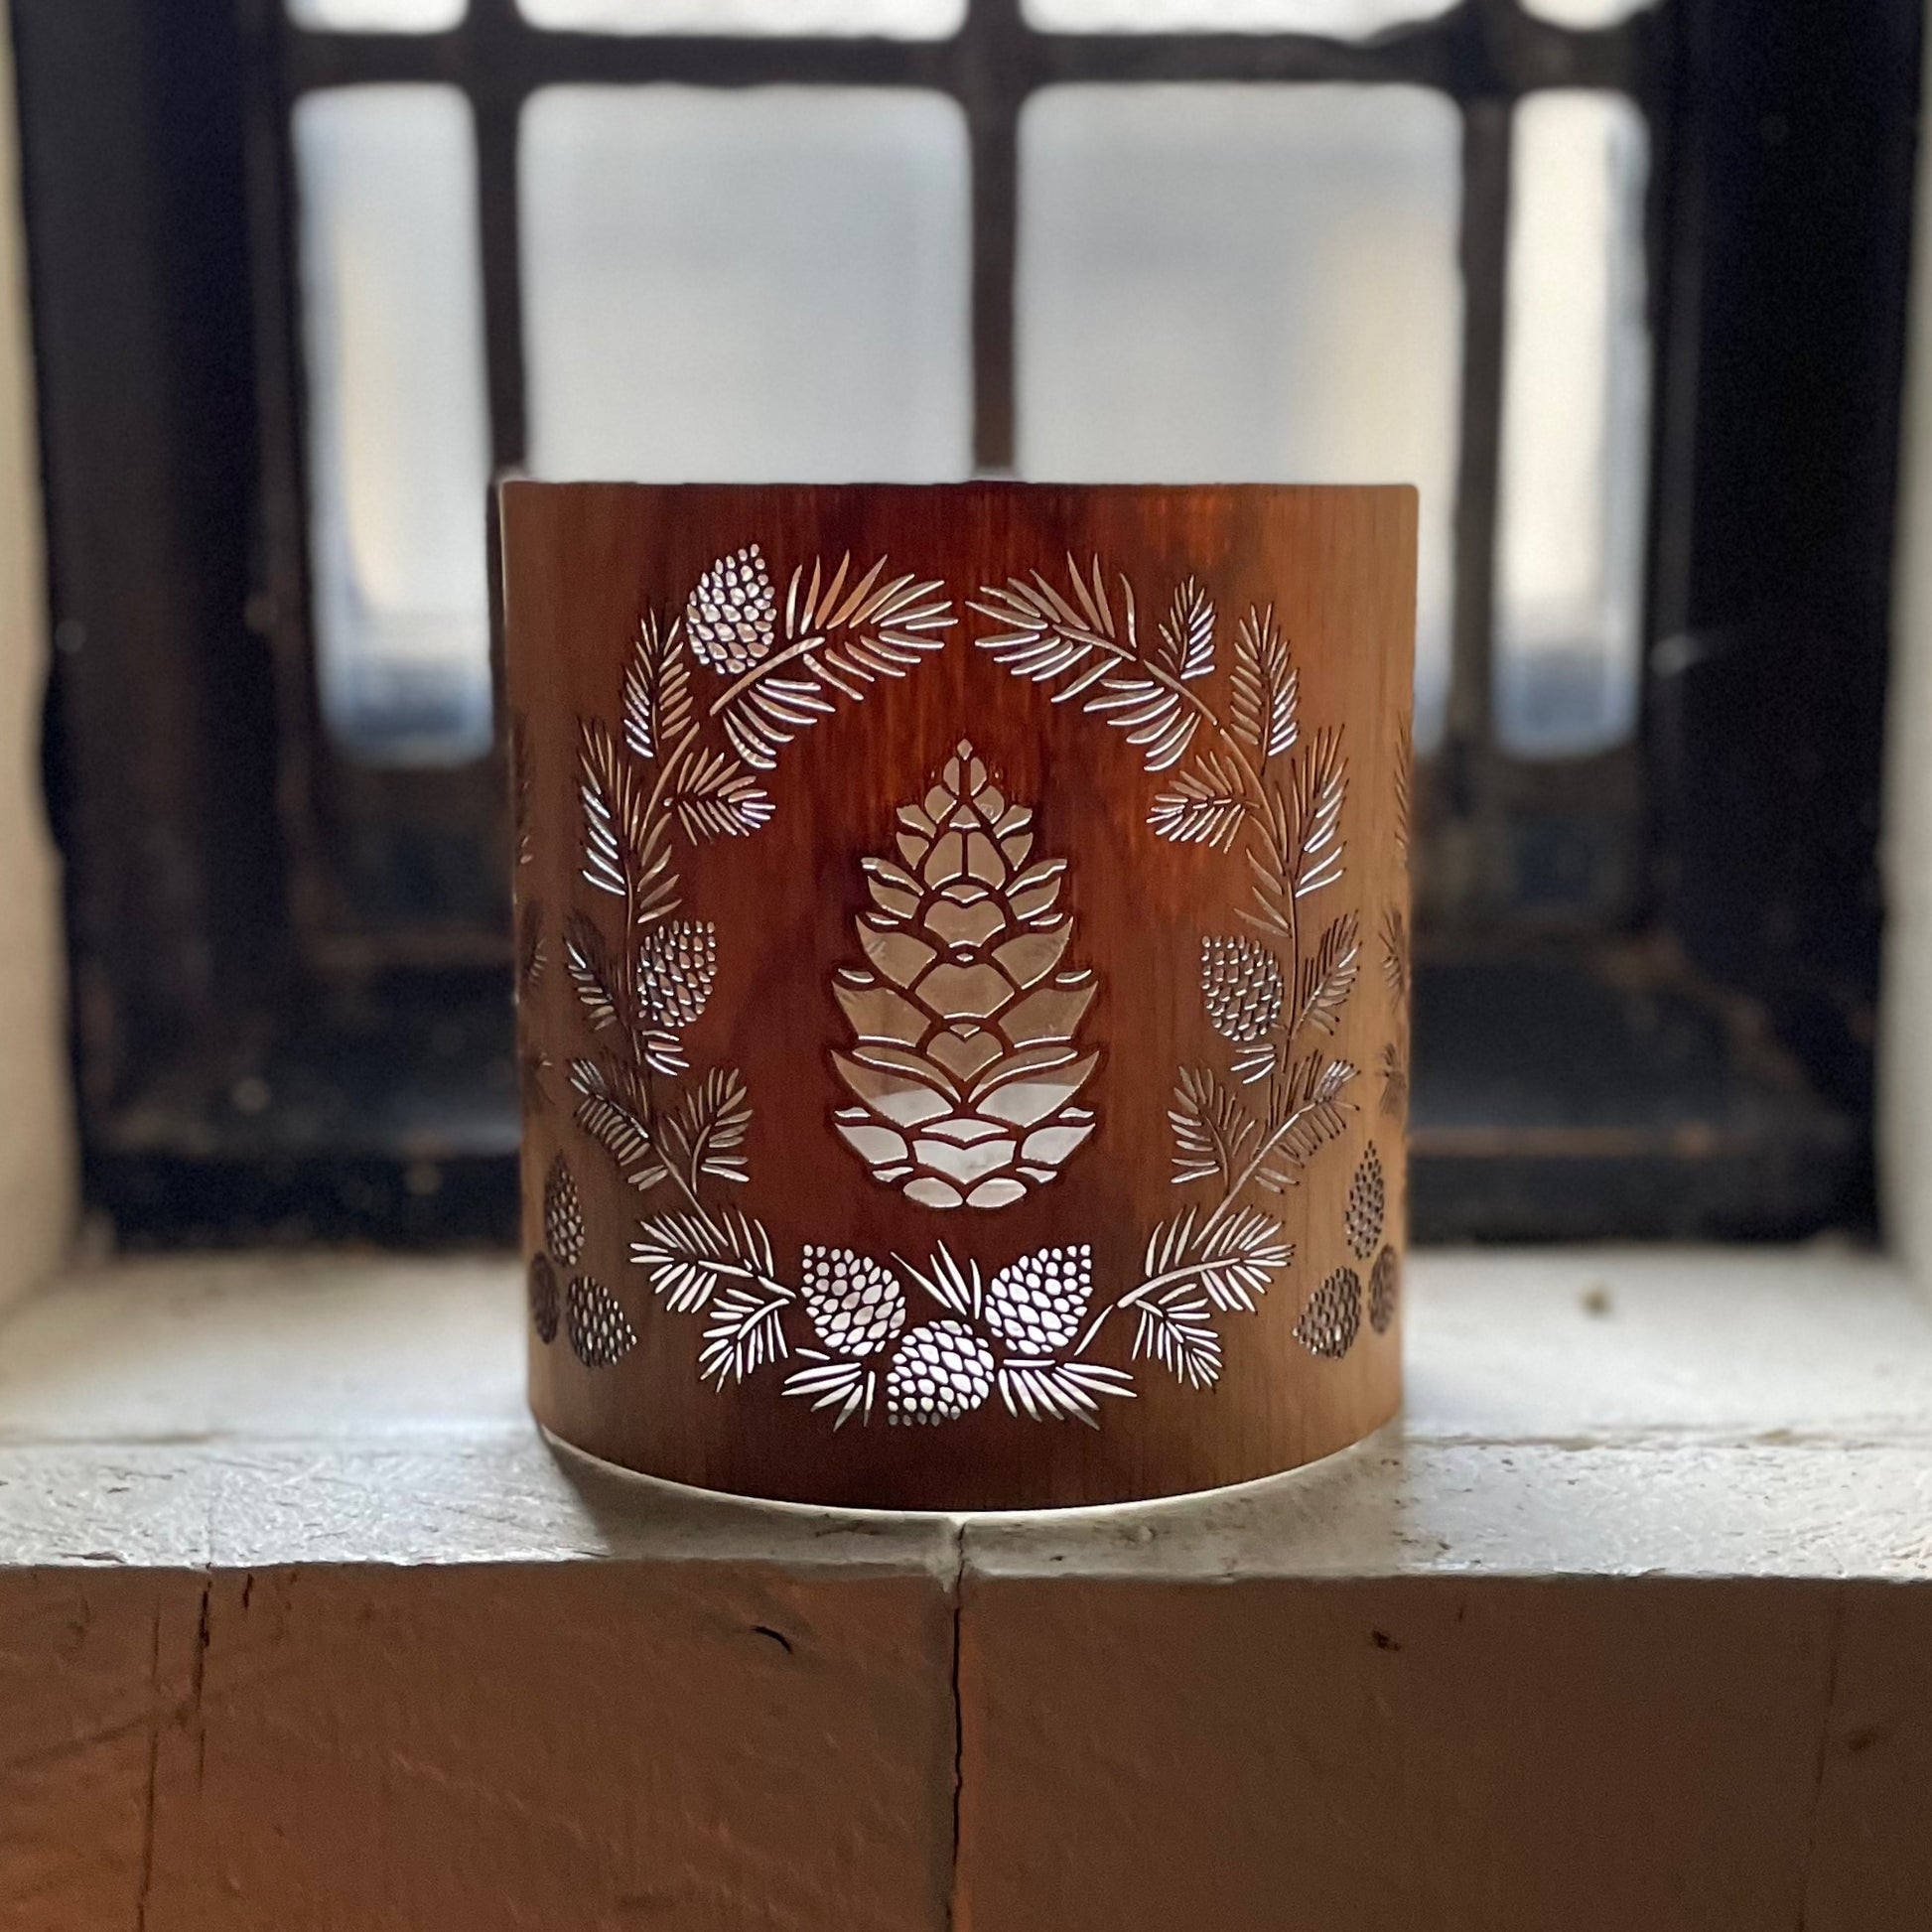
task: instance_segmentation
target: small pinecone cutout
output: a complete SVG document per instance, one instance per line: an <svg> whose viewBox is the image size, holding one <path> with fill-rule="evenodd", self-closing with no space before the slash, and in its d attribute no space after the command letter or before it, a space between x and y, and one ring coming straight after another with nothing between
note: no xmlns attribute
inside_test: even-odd
<svg viewBox="0 0 1932 1932"><path fill-rule="evenodd" d="M1400 1302L1401 1268L1400 1258L1393 1247L1384 1245L1376 1259L1369 1282L1369 1317L1373 1330L1379 1334L1386 1333L1396 1317Z"/></svg>
<svg viewBox="0 0 1932 1932"><path fill-rule="evenodd" d="M671 920L656 925L639 945L636 989L646 1025L674 1033L695 1023L703 1014L715 982L717 967L716 927L711 921Z"/></svg>
<svg viewBox="0 0 1932 1932"><path fill-rule="evenodd" d="M544 1222L546 1242L551 1256L565 1269L574 1268L582 1259L585 1242L585 1226L580 1197L573 1177L561 1154L553 1162L546 1179L544 1191Z"/></svg>
<svg viewBox="0 0 1932 1932"><path fill-rule="evenodd" d="M1315 1356L1336 1360L1347 1354L1359 1330L1362 1281L1354 1269L1345 1267L1334 1270L1311 1296L1294 1329L1295 1337Z"/></svg>
<svg viewBox="0 0 1932 1932"><path fill-rule="evenodd" d="M875 1260L848 1249L808 1245L803 1248L802 1293L811 1321L827 1351L853 1360L872 1354L901 1330L905 1313L903 1295L896 1278Z"/></svg>
<svg viewBox="0 0 1932 1932"><path fill-rule="evenodd" d="M592 1369L614 1366L635 1346L637 1337L627 1317L611 1293L595 1279L579 1276L569 1282L565 1318L570 1345L578 1360Z"/></svg>
<svg viewBox="0 0 1932 1932"><path fill-rule="evenodd" d="M1073 1342L1078 1336L1092 1291L1092 1248L1083 1245L1049 1248L1022 1257L995 1276L985 1292L983 1312L987 1322L1014 1350L1030 1355L1046 1355Z"/></svg>
<svg viewBox="0 0 1932 1932"><path fill-rule="evenodd" d="M685 617L686 632L695 658L711 669L735 676L763 659L770 649L774 635L775 595L759 546L752 545L717 561L706 571L688 600Z"/></svg>
<svg viewBox="0 0 1932 1932"><path fill-rule="evenodd" d="M547 1346L556 1340L556 1318L562 1307L562 1297L556 1293L556 1273L547 1254L535 1254L529 1261L529 1324L537 1333L537 1339Z"/></svg>
<svg viewBox="0 0 1932 1932"><path fill-rule="evenodd" d="M955 1420L977 1409L992 1391L995 1360L983 1341L961 1322L941 1319L907 1333L886 1375L888 1422L895 1424L937 1424Z"/></svg>
<svg viewBox="0 0 1932 1932"><path fill-rule="evenodd" d="M1386 1192L1383 1171L1376 1148L1370 1144L1356 1170L1349 1188L1344 1217L1346 1234L1352 1251L1358 1259L1366 1259L1374 1251L1383 1231L1386 1205Z"/></svg>
<svg viewBox="0 0 1932 1932"><path fill-rule="evenodd" d="M556 1274L548 1257L540 1252L530 1261L528 1275L528 1297L531 1319L540 1341L547 1345L554 1341L558 1331L560 1316L560 1296Z"/></svg>
<svg viewBox="0 0 1932 1932"><path fill-rule="evenodd" d="M1264 1037L1279 1024L1287 991L1280 962L1266 946L1247 937L1209 936L1201 941L1201 981L1207 1017L1218 1034L1236 1044L1249 1044Z"/></svg>

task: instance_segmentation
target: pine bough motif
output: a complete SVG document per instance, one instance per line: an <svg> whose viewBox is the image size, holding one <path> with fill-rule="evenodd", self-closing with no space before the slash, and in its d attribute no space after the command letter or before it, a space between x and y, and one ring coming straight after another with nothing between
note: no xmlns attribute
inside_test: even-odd
<svg viewBox="0 0 1932 1932"><path fill-rule="evenodd" d="M862 862L873 906L854 921L869 966L841 970L832 989L855 1036L850 1050L833 1055L839 1075L858 1103L833 1115L838 1133L879 1178L929 1208L1003 1208L1051 1178L1092 1131L1094 1115L1071 1104L1097 1063L1097 1051L1079 1052L1074 1037L1096 991L1092 971L1063 969L1073 921L1058 904L1064 860L1033 861L1032 811L1005 798L968 743L962 742L921 803L899 808L898 858L872 857Z"/></svg>
<svg viewBox="0 0 1932 1932"><path fill-rule="evenodd" d="M781 610L762 551L751 544L706 569L678 617L645 614L621 687L619 731L597 718L580 723L578 789L583 813L582 883L618 904L618 938L584 906L565 919L564 960L591 1049L570 1062L576 1122L642 1195L671 1194L679 1204L645 1217L634 1252L673 1311L709 1312L700 1361L707 1377L741 1377L789 1352L783 1317L797 1294L779 1281L768 1238L759 1223L714 1199L716 1187L744 1182L753 1106L737 1068L692 1071L684 1039L706 1013L720 966L714 925L681 915L680 846L755 834L771 819L771 799L754 774L770 771L794 737L883 679L903 677L957 621L937 582L888 575L884 557L855 579L849 556L828 574L819 563L792 571ZM574 1350L587 1367L611 1366L636 1343L624 1311L602 1284L587 1276L572 1279L561 1313ZM561 1159L546 1179L543 1225L552 1257L574 1269L586 1246L580 1199ZM547 1292L532 1268L532 1311L540 1331L557 1329L554 1281Z"/></svg>
<svg viewBox="0 0 1932 1932"><path fill-rule="evenodd" d="M1381 1048L1380 1067L1383 1083L1381 1111L1393 1121L1406 1119L1409 1097L1410 1030L1410 956L1406 907L1391 904L1383 909L1381 924L1383 972L1393 1007L1391 1036ZM1409 719L1404 715L1397 723L1395 756L1392 766L1392 822L1402 877L1406 881L1410 865L1413 811L1413 740Z"/></svg>
<svg viewBox="0 0 1932 1932"><path fill-rule="evenodd" d="M621 905L618 942L581 907L566 920L564 958L591 1049L570 1064L577 1122L649 1203L629 1256L669 1311L704 1316L699 1371L720 1385L788 1362L783 1391L844 1423L948 1424L999 1400L1012 1417L1097 1424L1102 1400L1135 1393L1131 1373L1086 1358L1115 1317L1133 1317L1132 1353L1202 1389L1221 1373L1220 1315L1251 1311L1295 1257L1278 1219L1246 1195L1284 1192L1345 1128L1355 1067L1323 1049L1354 988L1361 950L1356 914L1340 912L1305 944L1304 901L1340 882L1346 769L1338 731L1300 734L1299 679L1271 611L1251 610L1238 626L1223 713L1198 688L1216 672L1215 610L1190 578L1143 648L1132 587L1123 576L1117 617L1098 561L1063 594L1039 575L984 590L974 608L1000 627L977 641L1011 669L1126 732L1152 772L1176 771L1148 814L1159 837L1241 856L1253 880L1250 933L1205 935L1199 961L1205 1014L1231 1049L1228 1069L1181 1068L1171 1107L1175 1184L1212 1190L1152 1231L1139 1285L1096 1309L1090 1247L1041 1248L990 1275L940 1242L923 1264L808 1245L789 1280L762 1225L719 1197L746 1177L752 1103L736 1068L692 1072L684 1038L703 1020L719 969L715 929L683 917L676 843L754 834L771 817L759 781L798 734L941 644L956 619L938 584L850 567L793 569L781 603L760 548L752 544L706 570L678 618L645 617L621 690L621 731L585 720L580 745L584 885ZM853 1100L835 1127L881 1180L933 1207L998 1207L1050 1180L1093 1129L1076 1100L1098 1057L1077 1044L1093 975L1065 964L1073 922L1057 901L1064 862L1034 858L1030 811L1006 798L965 742L922 801L902 811L896 857L871 860L857 934L867 964L842 971L833 990L854 1036L834 1062ZM617 1361L636 1340L623 1311L598 1282L578 1276L563 1298L562 1323L587 1366ZM1296 1332L1314 1353L1337 1356L1352 1343L1363 1292L1354 1271L1340 1269L1311 1300ZM545 1229L581 1248L575 1187L546 1186ZM556 1280L542 1293L533 1263L533 1312L557 1332Z"/></svg>
<svg viewBox="0 0 1932 1932"><path fill-rule="evenodd" d="M1230 1049L1227 1068L1181 1067L1170 1107L1175 1186L1209 1185L1213 1199L1158 1225L1148 1243L1141 1282L1101 1314L1133 1312L1135 1357L1155 1360L1190 1386L1210 1387L1222 1369L1218 1315L1249 1311L1295 1257L1278 1218L1244 1196L1285 1192L1346 1128L1357 1067L1327 1049L1360 975L1360 916L1346 909L1313 930L1310 904L1342 881L1347 768L1338 728L1302 733L1300 678L1272 608L1251 607L1236 625L1222 706L1209 698L1217 666L1216 613L1208 593L1191 577L1176 588L1151 638L1143 641L1136 593L1124 574L1113 595L1098 557L1086 572L1069 556L1064 590L1039 571L982 591L971 607L997 626L977 641L1010 670L1124 732L1151 773L1173 773L1148 809L1151 830L1170 842L1240 855L1251 884L1246 932L1204 935L1198 973L1206 1019ZM1330 1278L1295 1331L1314 1354L1344 1354L1356 1331L1325 1316L1342 1292Z"/></svg>

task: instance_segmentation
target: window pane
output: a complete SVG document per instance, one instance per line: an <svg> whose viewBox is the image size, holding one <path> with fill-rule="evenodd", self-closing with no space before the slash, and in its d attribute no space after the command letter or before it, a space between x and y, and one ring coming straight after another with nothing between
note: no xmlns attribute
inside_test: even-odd
<svg viewBox="0 0 1932 1932"><path fill-rule="evenodd" d="M457 91L438 85L352 87L307 95L294 110L309 403L311 549L320 685L326 721L346 750L376 761L442 763L478 755L490 741L490 710L484 533L489 461L480 298L474 144L469 105Z"/></svg>
<svg viewBox="0 0 1932 1932"><path fill-rule="evenodd" d="M1456 0L1023 0L1023 11L1030 24L1044 31L1175 32L1208 31L1289 32L1335 38L1359 38L1399 25L1433 18L1447 11Z"/></svg>
<svg viewBox="0 0 1932 1932"><path fill-rule="evenodd" d="M1625 739L1633 727L1638 691L1650 350L1644 311L1643 204L1647 165L1646 130L1634 107L1620 96L1558 91L1530 97L1517 109L1514 136L1497 592L1496 728L1507 749L1533 755L1582 754Z"/></svg>
<svg viewBox="0 0 1932 1932"><path fill-rule="evenodd" d="M1653 0L1521 0L1526 12L1564 27L1580 30L1599 29L1616 25L1653 4Z"/></svg>
<svg viewBox="0 0 1932 1932"><path fill-rule="evenodd" d="M1404 87L1168 86L1055 88L1035 96L1023 121L1018 355L1020 467L1028 477L1065 480L1413 482L1422 489L1417 730L1426 744L1439 733L1447 680L1462 303L1456 260L1460 122L1442 95Z"/></svg>
<svg viewBox="0 0 1932 1932"><path fill-rule="evenodd" d="M389 31L405 33L441 32L457 25L465 18L468 0L287 0L288 15L299 27L330 31Z"/></svg>
<svg viewBox="0 0 1932 1932"><path fill-rule="evenodd" d="M522 128L522 197L532 467L539 476L679 481L940 481L967 475L971 462L968 165L964 120L950 99L916 91L823 87L720 91L649 85L643 88L555 87L532 98Z"/></svg>
<svg viewBox="0 0 1932 1932"><path fill-rule="evenodd" d="M667 34L875 36L905 39L944 39L955 35L963 21L968 0L518 0L519 11L534 25L550 30L630 34Z"/></svg>

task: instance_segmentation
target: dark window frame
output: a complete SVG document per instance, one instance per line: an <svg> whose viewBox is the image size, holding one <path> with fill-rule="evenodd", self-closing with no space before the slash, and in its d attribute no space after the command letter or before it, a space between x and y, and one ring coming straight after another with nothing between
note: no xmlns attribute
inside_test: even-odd
<svg viewBox="0 0 1932 1932"><path fill-rule="evenodd" d="M1464 111L1466 332L1450 729L1429 774L1426 898L1417 1018L1416 1233L1437 1236L1767 1235L1871 1225L1871 1026L1877 974L1876 807L1920 34L1917 0L1673 0L1605 34L1569 34L1490 0L1355 45L1286 35L1043 36L1024 27L1017 0L977 0L954 42L596 37L538 33L504 0L475 0L461 29L434 36L313 34L287 27L272 0L14 2L58 665L50 698L49 784L68 864L76 1045L89 1195L133 1239L507 1232L514 1112L500 879L478 859L501 840L501 770L489 761L456 774L375 772L336 758L318 730L309 645L287 106L309 87L425 78L463 86L476 105L492 450L513 466L523 438L514 188L516 111L529 90L559 80L906 84L949 92L967 113L974 169L975 452L989 469L1011 461L1016 130L1025 95L1060 80L1412 80L1448 92ZM1491 744L1488 667L1510 107L1526 91L1556 85L1613 86L1637 98L1653 128L1649 252L1658 350L1643 735L1634 747L1571 763L1510 760Z"/></svg>

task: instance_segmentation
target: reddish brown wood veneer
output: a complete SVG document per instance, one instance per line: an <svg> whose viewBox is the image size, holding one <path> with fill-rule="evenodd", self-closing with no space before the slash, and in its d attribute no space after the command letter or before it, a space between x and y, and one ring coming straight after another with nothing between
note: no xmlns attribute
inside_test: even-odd
<svg viewBox="0 0 1932 1932"><path fill-rule="evenodd" d="M660 487L516 483L502 489L504 609L519 830L516 872L533 1410L562 1439L621 1464L717 1489L818 1502L939 1508L1068 1505L1182 1492L1288 1468L1358 1440L1398 1405L1407 1047L1407 804L1416 501L1409 488Z"/></svg>

